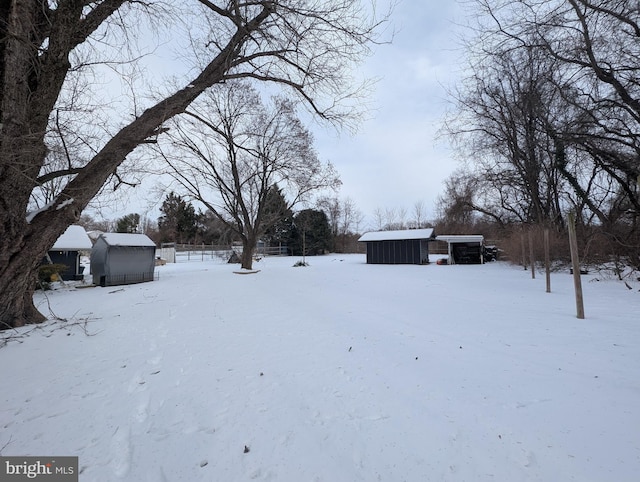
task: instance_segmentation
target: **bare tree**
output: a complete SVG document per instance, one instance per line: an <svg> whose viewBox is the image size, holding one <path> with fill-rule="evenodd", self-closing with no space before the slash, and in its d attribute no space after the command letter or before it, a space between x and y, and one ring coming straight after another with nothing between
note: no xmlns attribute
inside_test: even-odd
<svg viewBox="0 0 640 482"><path fill-rule="evenodd" d="M468 116L458 126L458 132L471 141L467 146L476 166L473 175L486 192L489 187L494 192L483 205L485 210L502 219L511 218L522 222L551 223L563 228L562 213L577 210L579 224L597 223L619 246L627 246L631 255L640 245L640 85L637 72L640 67L640 9L637 1L595 2L591 0L475 0L484 14L474 37L467 45L472 54L474 72L459 99Z"/></svg>
<svg viewBox="0 0 640 482"><path fill-rule="evenodd" d="M340 226L340 233L344 235L352 233L359 233L361 225L364 219L362 212L358 209L354 199L347 197L342 200L342 210Z"/></svg>
<svg viewBox="0 0 640 482"><path fill-rule="evenodd" d="M374 220L376 224L376 229L381 230L401 230L407 228L407 220L408 212L405 207L391 207L381 208L379 207L374 210Z"/></svg>
<svg viewBox="0 0 640 482"><path fill-rule="evenodd" d="M318 209L322 210L327 216L334 240L338 237L340 229L340 220L343 211L340 199L336 196L322 196L315 203Z"/></svg>
<svg viewBox="0 0 640 482"><path fill-rule="evenodd" d="M285 209L290 209L301 201L308 200L310 194L325 188L335 188L340 184L332 165L321 163L313 147L313 138L297 117L294 103L283 97L273 98L268 106L262 102L259 92L245 82L232 81L207 91L184 115L176 117L170 135L172 150L162 154L170 168L169 174L178 181L188 195L204 205L242 241L243 249L241 260L242 268L251 270L254 251L260 236L280 218L279 213L271 212L268 204L270 190L277 187L282 190L288 203Z"/></svg>
<svg viewBox="0 0 640 482"><path fill-rule="evenodd" d="M92 231L109 232L115 229L114 222L107 220L96 220L91 216L87 214L82 214L77 223L78 224L84 227L86 231Z"/></svg>
<svg viewBox="0 0 640 482"><path fill-rule="evenodd" d="M394 207L386 207L384 211L385 224L384 229L389 230L401 229L400 224L398 220L398 210Z"/></svg>
<svg viewBox="0 0 640 482"><path fill-rule="evenodd" d="M553 67L573 88L560 90L567 109L578 113L566 130L560 131L563 143L567 148L572 145L579 147L595 164L618 182L636 211L640 211L637 181L640 174L640 80L636 74L640 66L640 9L637 1L595 2L591 0L556 0L544 3L531 0L505 1L511 14L506 18L489 2L482 1L485 10L496 19L493 29L497 38L524 49L541 51L553 63Z"/></svg>
<svg viewBox="0 0 640 482"><path fill-rule="evenodd" d="M316 203L319 208L324 211L327 216L331 230L334 244L336 251L341 252L346 252L350 249L349 245L353 237L358 233L364 218L363 214L359 211L354 200L349 197L341 199L337 197L322 197Z"/></svg>
<svg viewBox="0 0 640 482"><path fill-rule="evenodd" d="M385 214L384 210L380 207L376 207L374 210L373 215L375 225L375 229L379 231L383 230L385 225Z"/></svg>
<svg viewBox="0 0 640 482"><path fill-rule="evenodd" d="M407 225L407 214L408 212L406 207L403 206L397 209L397 211L398 219L397 224L394 229L406 229Z"/></svg>
<svg viewBox="0 0 640 482"><path fill-rule="evenodd" d="M7 0L0 9L0 220L0 327L7 328L45 320L33 304L34 279L39 261L67 226L77 221L84 208L139 146L156 141L166 129L165 122L181 113L209 87L232 79L247 78L285 87L301 97L317 116L339 125L351 125L363 87L352 83L352 64L368 54L381 24L359 0L310 1L302 0L201 0L189 2L141 2L130 0L61 0L56 2L35 0ZM118 104L118 121L77 124L77 132L86 132L91 125L102 135L83 138L87 146L71 166L42 173L47 161L54 115L65 92L82 92L82 87L96 84L91 66L116 59L134 63L141 53L132 51L140 19L153 19L163 8L173 8L182 14L165 15L156 25L165 38L171 38L173 29L185 14L203 22L187 33L198 49L191 77L184 76L174 90L154 88L153 92L164 90L164 94L151 102L151 92L138 91L133 83L132 90L137 93L129 103ZM43 183L42 174L49 179L64 178L65 183L53 200L27 216L31 195ZM108 96L106 89L96 89L100 96Z"/></svg>
<svg viewBox="0 0 640 482"><path fill-rule="evenodd" d="M467 234L466 230L473 225L476 215L477 207L475 199L478 195L478 184L475 178L467 172L458 169L445 180L445 190L438 198L436 202L436 208L438 217L437 222L441 228L448 232L460 234Z"/></svg>
<svg viewBox="0 0 640 482"><path fill-rule="evenodd" d="M343 252L357 251L357 238L360 233L360 227L364 220L364 216L357 206L355 202L352 198L348 197L343 199L342 204L342 211L341 215L338 241L340 242Z"/></svg>
<svg viewBox="0 0 640 482"><path fill-rule="evenodd" d="M567 201L561 174L555 155L556 145L554 132L564 131L565 119L568 115L560 95L554 62L549 60L540 49L520 49L508 43L493 45L489 42L479 45L470 42L470 50L476 54L471 56L470 74L455 95L460 116L449 127L449 131L470 160L468 168L473 171L476 185L475 192L479 193L479 184L483 185L484 199L475 198L473 204L498 217L537 223L560 222L562 203ZM464 186L450 187L463 190Z"/></svg>
<svg viewBox="0 0 640 482"><path fill-rule="evenodd" d="M414 228L419 229L427 226L426 213L426 209L424 201L420 200L414 203L412 212L413 218L412 223Z"/></svg>

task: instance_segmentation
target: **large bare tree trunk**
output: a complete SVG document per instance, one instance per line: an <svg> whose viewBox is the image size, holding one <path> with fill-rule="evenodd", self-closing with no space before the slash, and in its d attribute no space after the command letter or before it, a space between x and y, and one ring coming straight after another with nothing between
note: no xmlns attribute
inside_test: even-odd
<svg viewBox="0 0 640 482"><path fill-rule="evenodd" d="M249 240L243 241L243 250L241 258L241 268L243 269L252 270L253 254L256 245L255 240L252 245Z"/></svg>
<svg viewBox="0 0 640 482"><path fill-rule="evenodd" d="M36 287L38 266L43 256L42 251L42 242L29 243L26 237L22 237L21 241L14 246L8 244L20 237L7 238L3 236L0 246L2 254L2 267L0 271L0 329L23 326L30 323L39 323L46 319L35 307L33 301L33 295Z"/></svg>
<svg viewBox="0 0 640 482"><path fill-rule="evenodd" d="M109 55L77 60L72 55L96 37L95 49L115 32L113 27L127 28L126 15L138 6L150 13L163 2L140 2L133 0L3 0L0 4L0 329L44 320L33 305L32 297L38 263L66 228L78 220L83 210L133 151L142 144L156 141L169 119L181 113L208 88L231 79L247 78L280 84L299 93L315 113L338 124L352 117L347 110L332 112L335 102L323 103L321 97L358 95L358 87L347 94L337 87L343 86L349 90L346 67L350 60L358 60L368 53L378 22L360 20L360 1L311 2L259 0L254 2L218 0L193 2L207 11L202 25L214 29L205 35L207 53L199 51L198 62L209 55L207 64L179 89L143 112L123 112L121 129L103 145L88 145L86 158L68 160L68 168L52 172L46 171L48 158L46 135L71 71L82 74L82 62L98 62ZM50 180L65 180L56 198L43 209L27 218L31 194ZM90 76L81 77L80 84L92 81Z"/></svg>
<svg viewBox="0 0 640 482"><path fill-rule="evenodd" d="M45 321L46 317L38 311L34 304L33 297L37 279L36 276L38 270L30 271L27 277L20 270L15 270L15 276L11 276L14 272L11 268L10 270L4 270L0 279L0 289L10 304L0 306L0 329L4 329L23 326L27 324L38 323Z"/></svg>
<svg viewBox="0 0 640 482"><path fill-rule="evenodd" d="M37 311L32 301L38 264L65 229L78 220L82 211L129 154L147 139L155 135L166 120L184 111L193 100L205 90L223 79L229 68L229 58L236 58L249 36L271 13L265 8L232 36L227 45L189 85L151 107L117 133L64 188L55 202L27 220L27 206L46 153L44 138L49 116L70 66L68 55L81 38L59 34L68 45L60 45L52 40L48 55L39 56L33 46L38 37L39 2L14 0L5 20L10 34L0 62L0 74L3 79L0 126L0 223L2 234L0 242L0 330L42 321L46 318ZM58 10L58 15L67 15L72 27L81 28L82 4L75 2L76 11ZM116 11L122 0L103 3L111 7L103 16ZM51 59L53 51L60 57ZM43 79L53 84L43 85ZM25 43L25 38L34 40Z"/></svg>

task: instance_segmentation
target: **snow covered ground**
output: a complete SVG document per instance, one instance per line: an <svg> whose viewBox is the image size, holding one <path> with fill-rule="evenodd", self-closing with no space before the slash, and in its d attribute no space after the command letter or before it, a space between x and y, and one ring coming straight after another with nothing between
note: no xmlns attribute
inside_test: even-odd
<svg viewBox="0 0 640 482"><path fill-rule="evenodd" d="M399 481L637 481L640 467L640 282L630 286L595 274L583 276L586 320L576 319L572 280L567 272L552 275L552 293L546 294L544 278L500 262L477 266L396 266L366 265L364 255L333 255L308 258L311 266L292 268L295 258L266 258L256 264L259 274L234 275L235 266L211 260L159 266L159 281L137 285L75 289L70 286L36 296L39 307L69 321L18 330L30 334L1 347L0 446L2 455L79 455L82 481Z"/></svg>

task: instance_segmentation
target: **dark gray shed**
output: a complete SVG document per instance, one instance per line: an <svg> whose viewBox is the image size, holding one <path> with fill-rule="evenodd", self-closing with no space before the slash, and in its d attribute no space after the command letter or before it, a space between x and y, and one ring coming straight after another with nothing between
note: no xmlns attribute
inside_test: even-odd
<svg viewBox="0 0 640 482"><path fill-rule="evenodd" d="M434 239L434 229L425 229L382 231L366 233L360 237L359 242L365 242L367 249L367 264L429 264L429 242Z"/></svg>
<svg viewBox="0 0 640 482"><path fill-rule="evenodd" d="M94 285L106 286L119 285L153 281L155 264L155 243L144 234L107 233L99 236L94 245L91 256L91 270L93 277Z"/></svg>

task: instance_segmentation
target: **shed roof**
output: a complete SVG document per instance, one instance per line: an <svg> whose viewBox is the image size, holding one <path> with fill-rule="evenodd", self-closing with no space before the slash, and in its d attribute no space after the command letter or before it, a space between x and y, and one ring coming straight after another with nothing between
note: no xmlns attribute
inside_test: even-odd
<svg viewBox="0 0 640 482"><path fill-rule="evenodd" d="M114 246L156 247L155 243L150 238L143 234L117 233L104 233L99 237L105 241L107 245Z"/></svg>
<svg viewBox="0 0 640 482"><path fill-rule="evenodd" d="M92 250L92 243L85 230L84 227L77 225L70 225L65 231L56 241L50 250L70 251L89 250Z"/></svg>
<svg viewBox="0 0 640 482"><path fill-rule="evenodd" d="M424 229L400 230L369 232L362 235L358 241L362 242L373 241L399 240L422 239L429 239L433 238L434 230L431 228Z"/></svg>
<svg viewBox="0 0 640 482"><path fill-rule="evenodd" d="M481 243L485 240L483 235L436 235L436 240L440 241L444 241L450 243Z"/></svg>

